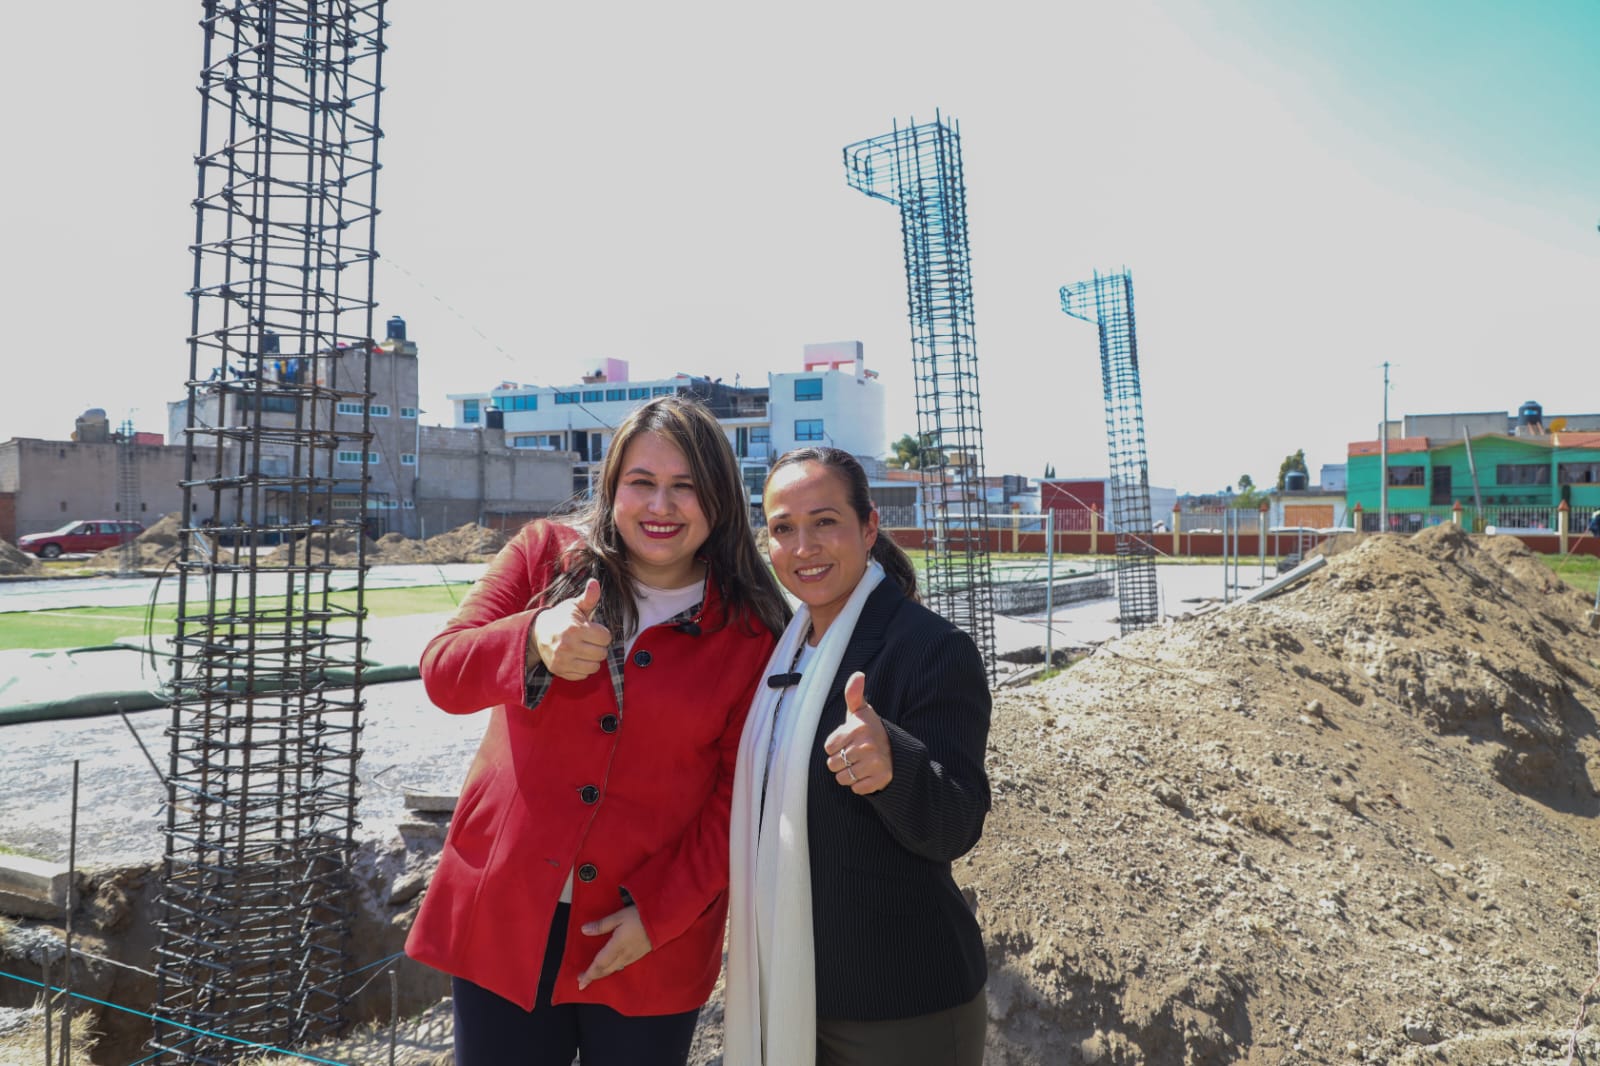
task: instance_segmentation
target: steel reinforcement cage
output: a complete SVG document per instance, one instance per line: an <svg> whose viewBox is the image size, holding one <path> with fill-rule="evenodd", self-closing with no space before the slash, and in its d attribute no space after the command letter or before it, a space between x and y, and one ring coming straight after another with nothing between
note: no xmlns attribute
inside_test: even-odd
<svg viewBox="0 0 1600 1066"><path fill-rule="evenodd" d="M152 1061L230 1062L249 1048L195 1030L284 1047L327 1035L343 1025L351 903L347 877L353 850L362 694L362 634L373 302L374 231L384 2L204 0L200 127L183 503L179 518L178 599L172 678L166 838L156 960L158 985Z"/></svg>
<svg viewBox="0 0 1600 1066"><path fill-rule="evenodd" d="M996 666L990 558L981 516L986 511L982 427L965 191L958 125L936 113L935 122L909 126L844 147L843 156L850 187L899 207L908 290L922 482L926 560L923 598L931 608L973 636L992 676Z"/></svg>
<svg viewBox="0 0 1600 1066"><path fill-rule="evenodd" d="M1065 314L1097 325L1098 331L1110 465L1108 524L1115 535L1120 627L1124 634L1159 622L1159 598L1152 533L1145 438L1131 274L1125 270L1112 276L1095 273L1092 280L1060 288L1060 303Z"/></svg>

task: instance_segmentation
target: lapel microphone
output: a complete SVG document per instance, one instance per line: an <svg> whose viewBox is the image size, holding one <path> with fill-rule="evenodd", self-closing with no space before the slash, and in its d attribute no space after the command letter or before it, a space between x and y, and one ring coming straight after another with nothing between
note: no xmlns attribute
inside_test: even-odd
<svg viewBox="0 0 1600 1066"><path fill-rule="evenodd" d="M768 686L775 689L781 689L798 684L802 676L801 672L789 672L769 676L766 681Z"/></svg>

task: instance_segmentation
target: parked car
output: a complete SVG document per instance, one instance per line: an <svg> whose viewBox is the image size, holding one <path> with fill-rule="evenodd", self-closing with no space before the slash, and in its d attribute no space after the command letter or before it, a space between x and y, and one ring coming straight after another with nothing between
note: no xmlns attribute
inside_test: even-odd
<svg viewBox="0 0 1600 1066"><path fill-rule="evenodd" d="M120 545L125 536L131 539L145 530L142 523L135 521L113 520L76 520L50 532L23 535L16 545L22 550L46 559L53 559L65 553L93 553Z"/></svg>

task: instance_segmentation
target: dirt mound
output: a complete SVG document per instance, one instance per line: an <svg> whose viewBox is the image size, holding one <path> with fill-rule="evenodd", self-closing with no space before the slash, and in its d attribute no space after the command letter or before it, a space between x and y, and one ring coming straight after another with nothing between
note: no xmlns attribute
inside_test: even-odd
<svg viewBox="0 0 1600 1066"><path fill-rule="evenodd" d="M135 569L161 569L178 557L182 525L179 512L171 512L141 532L133 541ZM119 570L122 565L122 547L116 546L95 554L84 563L87 568Z"/></svg>
<svg viewBox="0 0 1600 1066"><path fill-rule="evenodd" d="M1335 553L1324 568L1281 596L1113 642L1053 681L997 695L989 761L995 803L982 842L956 873L977 895L992 965L990 1063L1091 1062L1518 1062L1553 1061L1595 967L1600 749L1595 719L1600 671L1594 634L1582 627L1587 604L1511 538L1472 539L1449 526L1404 539L1371 537Z"/></svg>
<svg viewBox="0 0 1600 1066"><path fill-rule="evenodd" d="M432 557L429 561L442 563L453 562L485 562L491 560L515 533L482 527L474 523L468 523L447 532L428 539L425 543Z"/></svg>
<svg viewBox="0 0 1600 1066"><path fill-rule="evenodd" d="M367 565L474 563L491 560L510 537L507 533L468 523L447 532L422 541L407 538L396 532L387 533L375 541L368 540L365 548ZM354 531L341 531L330 537L326 534L315 534L300 541L300 551L309 542L315 559L322 560L326 550L334 564L353 567L358 561ZM288 549L279 549L281 556Z"/></svg>
<svg viewBox="0 0 1600 1066"><path fill-rule="evenodd" d="M10 542L0 539L0 575L28 575L43 574L44 568L35 557L18 549Z"/></svg>

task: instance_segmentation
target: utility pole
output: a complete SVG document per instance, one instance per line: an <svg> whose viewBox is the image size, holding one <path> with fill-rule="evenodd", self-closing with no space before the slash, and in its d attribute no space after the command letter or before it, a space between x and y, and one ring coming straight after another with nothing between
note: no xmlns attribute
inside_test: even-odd
<svg viewBox="0 0 1600 1066"><path fill-rule="evenodd" d="M1383 418L1380 428L1380 531L1388 531L1388 482L1387 467L1388 445L1388 425L1389 361L1384 361L1383 366L1384 373L1383 394Z"/></svg>

